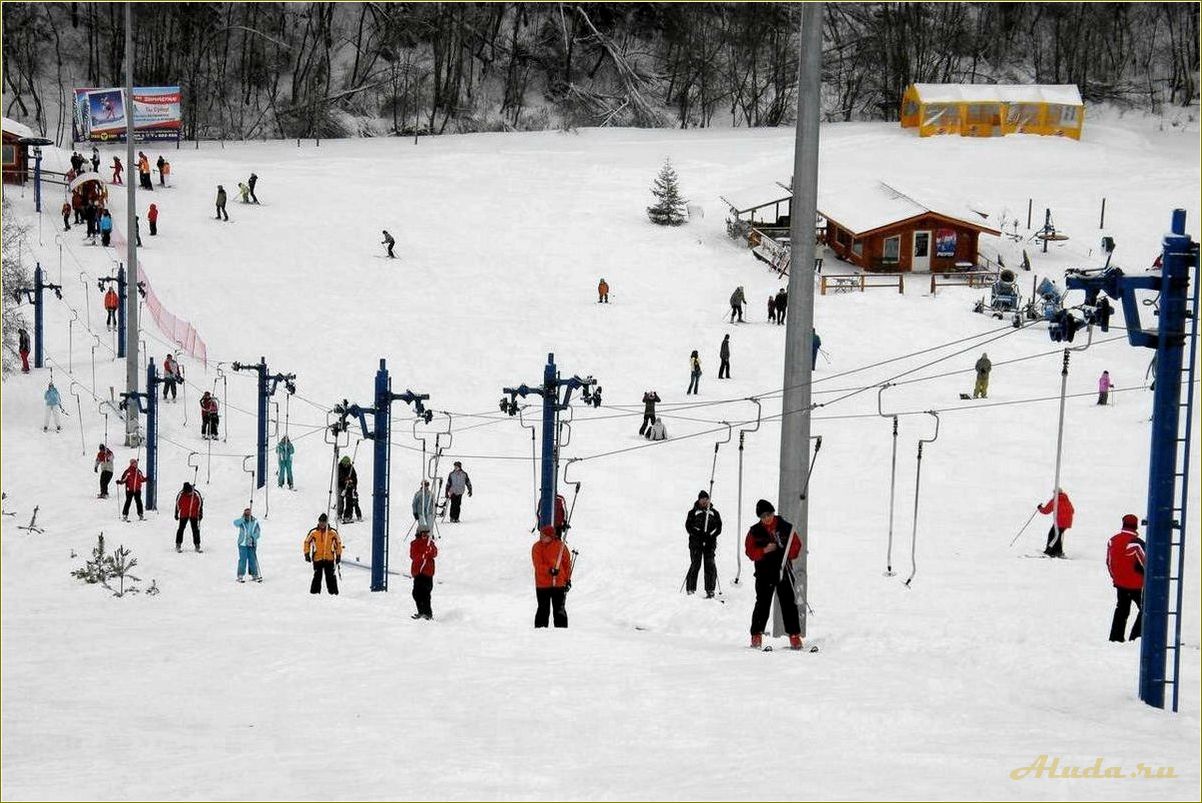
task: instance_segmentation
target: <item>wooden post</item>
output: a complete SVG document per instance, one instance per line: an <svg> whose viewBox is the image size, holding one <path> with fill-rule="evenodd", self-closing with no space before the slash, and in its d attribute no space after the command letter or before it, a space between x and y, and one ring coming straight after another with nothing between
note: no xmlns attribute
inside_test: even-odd
<svg viewBox="0 0 1202 803"><path fill-rule="evenodd" d="M826 277L822 276L820 279L820 295L826 295L827 288L827 284Z"/></svg>
<svg viewBox="0 0 1202 803"><path fill-rule="evenodd" d="M904 274L898 273L898 280L899 294L904 294Z"/></svg>
<svg viewBox="0 0 1202 803"><path fill-rule="evenodd" d="M864 292L865 288L865 275L861 271L860 276L860 292Z"/></svg>
<svg viewBox="0 0 1202 803"><path fill-rule="evenodd" d="M933 272L930 279L930 294L935 296L936 292L936 278Z"/></svg>
<svg viewBox="0 0 1202 803"><path fill-rule="evenodd" d="M1101 204L1101 211L1100 216L1099 229L1103 229L1104 227L1105 210L1106 204L1106 198L1103 196Z"/></svg>
<svg viewBox="0 0 1202 803"><path fill-rule="evenodd" d="M1030 230L1032 223L1032 217L1033 199L1029 198L1028 205L1027 230Z"/></svg>

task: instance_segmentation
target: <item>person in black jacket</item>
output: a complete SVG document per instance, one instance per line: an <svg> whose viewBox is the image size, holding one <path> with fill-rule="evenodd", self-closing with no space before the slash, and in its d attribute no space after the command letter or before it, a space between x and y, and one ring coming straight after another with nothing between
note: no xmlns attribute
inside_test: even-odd
<svg viewBox="0 0 1202 803"><path fill-rule="evenodd" d="M704 582L707 599L713 598L717 579L717 572L714 558L717 538L722 532L722 523L719 513L710 503L709 494L703 490L698 493L698 498L691 510L686 514L685 529L689 536L690 565L686 577L686 591L690 596L696 592L698 575L703 561L705 569Z"/></svg>
<svg viewBox="0 0 1202 803"><path fill-rule="evenodd" d="M337 485L339 492L337 507L337 514L341 523L349 523L354 520L352 516L361 522L362 516L360 508L357 487L358 481L357 472L349 456L343 456L339 463L337 471Z"/></svg>
<svg viewBox="0 0 1202 803"><path fill-rule="evenodd" d="M791 649L801 649L800 620L794 589L792 573L787 565L782 568L783 558L787 552L788 561L796 560L802 548L801 536L794 531L793 525L775 514L774 506L766 500L760 499L756 506L757 523L750 528L745 539L745 553L754 564L756 598L751 621L751 648L762 648L762 634L770 614L774 594L778 597L785 629L789 636Z"/></svg>
<svg viewBox="0 0 1202 803"><path fill-rule="evenodd" d="M642 400L645 406L644 417L642 424L640 427L639 434L644 435L648 426L654 422L656 417L656 411L655 406L661 399L655 391L648 390L644 394Z"/></svg>
<svg viewBox="0 0 1202 803"><path fill-rule="evenodd" d="M718 374L719 379L725 378L730 379L730 335L726 333L720 346L720 351L719 355L720 363Z"/></svg>

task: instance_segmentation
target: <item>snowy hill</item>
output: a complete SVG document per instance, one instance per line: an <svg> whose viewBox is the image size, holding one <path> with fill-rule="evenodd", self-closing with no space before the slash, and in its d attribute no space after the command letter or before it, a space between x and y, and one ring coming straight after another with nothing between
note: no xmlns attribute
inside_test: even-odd
<svg viewBox="0 0 1202 803"><path fill-rule="evenodd" d="M1072 355L1063 480L1078 519L1066 538L1067 561L1018 559L1040 551L1048 519L1038 515L1013 549L1007 546L1053 483L1061 352L1039 324L1021 332L970 311L981 290L943 288L932 298L921 280L905 291L819 296L816 324L831 361L819 361L813 432L824 437L810 490L810 633L819 654L744 649L754 591L747 559L738 557L756 499L775 499L779 421L746 436L742 513L736 503L738 437L719 448L713 495L727 527L719 540L720 603L679 593L688 560L683 516L703 487L726 422L749 427L762 397L765 418L778 413L784 328L766 324L764 298L780 286L762 264L725 235L719 192L789 178L792 131L582 130L580 133L205 145L169 153L175 187L138 195L144 221L147 203L160 207L159 236L144 235L139 260L162 303L192 323L208 344L208 368L184 356L189 382L179 404L163 406L158 513L123 524L115 500L98 500L90 466L106 422L92 396L91 340L72 308L106 344L96 350L96 394L124 387L124 363L113 362L95 283L124 253L84 245L78 228L62 236L53 202L39 225L29 191L4 190L31 224L30 250L56 282L62 272L65 300L47 305L48 354L70 415L61 433L42 434L42 393L50 372L16 375L3 382L3 798L389 799L1196 799L1199 790L1199 623L1197 557L1187 587L1180 714L1140 704L1136 692L1139 647L1106 641L1114 600L1103 557L1126 512L1144 513L1151 395L1143 387L1148 358L1115 330ZM1009 220L1048 206L1071 239L1046 255L1031 251L1035 275L1099 265L1097 240L1118 241L1115 263L1140 271L1157 253L1173 207L1184 207L1196 237L1200 210L1197 132L1152 132L1133 123L1090 124L1081 143L1026 137L917 139L889 124L826 125L822 132L822 183L894 179L917 193L951 190ZM430 394L430 407L450 412L454 445L442 461L463 460L476 493L465 502L462 524L441 526L433 622L412 622L408 579L392 577L388 595L368 591L368 572L345 565L338 598L309 596L303 536L326 507L333 449L321 441L327 410L342 399L368 404L380 357L386 357L395 389ZM565 374L594 375L604 388L605 407L576 410L566 457L583 485L575 506L571 545L579 551L566 631L532 630L530 433L495 407L503 386L538 382L549 351ZM237 585L232 521L247 503L242 457L254 449L254 380L228 366L266 356L270 370L297 373L297 396L287 405L299 490L254 494L265 583ZM101 533L125 545L159 596L115 598L71 578ZM422 475L410 410L394 406L392 570L406 573L409 499ZM705 218L661 230L646 222L647 187L668 155ZM1173 766L1176 777L1127 781L1011 779L1041 755L1079 766ZM190 481L189 452L198 452L204 554L175 554L170 501ZM877 415L877 385L903 374L918 380L887 391L884 410L914 412L901 418L891 577L885 577L891 447L890 421ZM200 440L197 392L229 377L221 442ZM941 410L938 441L924 447L914 580L909 589L915 445ZM649 447L637 434L642 392L658 389L670 440ZM994 364L988 403L960 401L985 350ZM370 521L340 527L351 557L370 560ZM727 296L742 284L750 301L749 323L726 323ZM355 444L365 513L370 513L371 443ZM688 354L698 348L705 371L699 396L686 399ZM1104 368L1119 387L1113 406L1094 405L1095 381ZM235 201L236 183L257 172L260 207ZM717 347L731 333L733 379L717 381ZM213 218L218 183L230 190L229 223ZM146 330L146 345L158 363L169 348L162 332ZM381 228L396 235L398 261L383 259ZM41 536L15 529L40 505ZM611 285L610 305L597 305L596 280ZM124 191L110 203L122 231ZM136 454L115 446L118 470ZM1098 231L1100 199L1106 197L1106 230ZM1197 532L1196 482L1188 531Z"/></svg>

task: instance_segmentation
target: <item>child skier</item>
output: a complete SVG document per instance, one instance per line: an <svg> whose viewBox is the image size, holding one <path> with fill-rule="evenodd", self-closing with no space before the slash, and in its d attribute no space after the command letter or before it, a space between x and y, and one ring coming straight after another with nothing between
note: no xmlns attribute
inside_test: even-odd
<svg viewBox="0 0 1202 803"><path fill-rule="evenodd" d="M239 182L238 185L238 189L240 197L240 201L245 204L250 203L249 196L249 187L245 183Z"/></svg>

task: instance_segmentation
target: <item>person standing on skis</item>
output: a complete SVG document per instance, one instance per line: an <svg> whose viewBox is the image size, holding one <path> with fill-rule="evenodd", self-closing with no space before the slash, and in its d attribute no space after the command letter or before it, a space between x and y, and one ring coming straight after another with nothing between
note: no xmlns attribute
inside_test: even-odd
<svg viewBox="0 0 1202 803"><path fill-rule="evenodd" d="M414 494L411 505L411 511L418 528L423 527L432 528L434 523L435 505L433 494L428 480L423 480L418 491Z"/></svg>
<svg viewBox="0 0 1202 803"><path fill-rule="evenodd" d="M1107 565L1117 597L1109 639L1113 642L1123 642L1126 625L1132 602L1137 606L1138 613L1127 640L1134 640L1140 637L1142 622L1142 600L1145 575L1145 544L1138 536L1137 529L1139 522L1138 517L1133 514L1123 516L1121 531L1109 539L1107 547Z"/></svg>
<svg viewBox="0 0 1202 803"><path fill-rule="evenodd" d="M295 449L288 435L284 434L276 446L278 468L277 472L278 480L278 487L283 487L286 481L289 489L294 490L292 460Z"/></svg>
<svg viewBox="0 0 1202 803"><path fill-rule="evenodd" d="M760 499L756 506L757 523L750 528L745 539L745 553L754 564L756 598L750 628L752 648L761 648L763 632L770 614L773 596L777 596L791 649L801 649L800 622L790 567L784 562L787 551L787 561L792 561L800 555L802 544L801 536L793 529L793 525L775 514L774 506L766 500Z"/></svg>
<svg viewBox="0 0 1202 803"><path fill-rule="evenodd" d="M170 352L163 357L162 368L163 374L162 378L163 382L163 400L166 401L170 397L174 401L177 396L177 388L176 365L174 357Z"/></svg>
<svg viewBox="0 0 1202 803"><path fill-rule="evenodd" d="M726 378L730 379L730 335L726 334L721 342L719 355L720 363L718 374L718 379Z"/></svg>
<svg viewBox="0 0 1202 803"><path fill-rule="evenodd" d="M688 535L688 545L690 557L690 564L686 577L686 593L692 596L696 592L698 575L704 561L704 585L707 599L714 597L717 578L715 555L717 537L722 533L722 522L718 511L711 505L709 494L704 489L698 493L698 498L694 505L686 515L685 528Z"/></svg>
<svg viewBox="0 0 1202 803"><path fill-rule="evenodd" d="M566 595L571 586L572 563L570 552L552 524L540 528L540 539L533 544L532 552L537 604L534 628L546 628L551 618L556 628L567 628Z"/></svg>
<svg viewBox="0 0 1202 803"><path fill-rule="evenodd" d="M193 539L194 549L197 553L201 553L199 522L203 520L203 499L199 491L194 488L191 483L184 482L181 491L177 494L175 508L175 519L179 522L175 538L175 548L177 553L182 552L182 541L185 528L190 525Z"/></svg>
<svg viewBox="0 0 1202 803"><path fill-rule="evenodd" d="M249 190L251 202L254 204L261 204L255 193L255 189L258 181L258 176L252 172L248 179L247 185Z"/></svg>
<svg viewBox="0 0 1202 803"><path fill-rule="evenodd" d="M351 523L353 516L362 521L362 516L358 501L357 487L358 481L357 472L349 456L344 456L340 459L337 471L337 485L339 493L337 508L337 512L341 523Z"/></svg>
<svg viewBox="0 0 1202 803"><path fill-rule="evenodd" d="M99 479L100 491L97 498L108 498L108 487L113 475L114 465L114 453L101 442L94 464L94 473L99 472L100 476Z"/></svg>
<svg viewBox="0 0 1202 803"><path fill-rule="evenodd" d="M222 185L217 185L216 203L216 219L222 220L224 215L224 220L228 222L228 213L226 210L227 195L226 191Z"/></svg>
<svg viewBox="0 0 1202 803"><path fill-rule="evenodd" d="M103 301L103 305L106 311L106 328L111 329L116 329L118 325L118 318L117 314L120 301L118 294L112 286L109 286L104 295Z"/></svg>
<svg viewBox="0 0 1202 803"><path fill-rule="evenodd" d="M455 461L453 471L448 474L446 496L449 501L449 515L451 523L458 523L460 517L462 498L465 492L470 497L472 493L472 487L469 475L463 470L461 461Z"/></svg>
<svg viewBox="0 0 1202 803"><path fill-rule="evenodd" d="M18 329L18 349L22 364L21 373L30 373L30 368L28 360L31 349L31 345L29 333L23 327Z"/></svg>
<svg viewBox="0 0 1202 803"><path fill-rule="evenodd" d="M303 544L304 561L312 563L314 572L310 588L310 594L320 594L323 576L329 595L338 595L338 584L336 574L336 567L341 561L342 546L337 530L329 527L327 514L323 513L319 515L317 526L309 531Z"/></svg>
<svg viewBox="0 0 1202 803"><path fill-rule="evenodd" d="M47 432L52 417L54 422L56 431L61 431L61 420L59 416L59 412L62 408L60 395L52 380L44 394L44 398L45 410L43 431Z"/></svg>
<svg viewBox="0 0 1202 803"><path fill-rule="evenodd" d="M730 297L731 314L730 319L731 324L736 321L736 315L739 322L743 322L743 306L746 302L743 286L738 286Z"/></svg>
<svg viewBox="0 0 1202 803"><path fill-rule="evenodd" d="M126 496L122 513L122 520L127 522L131 502L136 502L136 506L139 520L144 520L144 508L141 490L146 481L146 477L138 468L138 460L135 458L130 460L129 466L118 480L117 484L125 486Z"/></svg>
<svg viewBox="0 0 1202 803"><path fill-rule="evenodd" d="M257 559L257 543L261 534L260 522L253 517L251 508L247 507L240 518L234 520L233 524L238 530L237 543L239 554L237 569L237 582L244 582L244 576L247 570L255 582L263 582Z"/></svg>
<svg viewBox="0 0 1202 803"><path fill-rule="evenodd" d="M384 240L380 243L386 246L388 258L395 258L394 250L395 240L386 229L382 231L384 238Z"/></svg>
<svg viewBox="0 0 1202 803"><path fill-rule="evenodd" d="M429 527L419 525L415 537L410 545L411 573L413 580L412 595L418 611L410 618L432 620L431 596L435 571L435 559L438 554L437 546L430 536Z"/></svg>
<svg viewBox="0 0 1202 803"><path fill-rule="evenodd" d="M1075 510L1064 488L1058 488L1051 498L1045 504L1037 506L1038 511L1043 514L1054 514L1054 520L1048 532L1047 543L1044 554L1050 557L1065 557L1063 550L1063 535L1072 525Z"/></svg>

